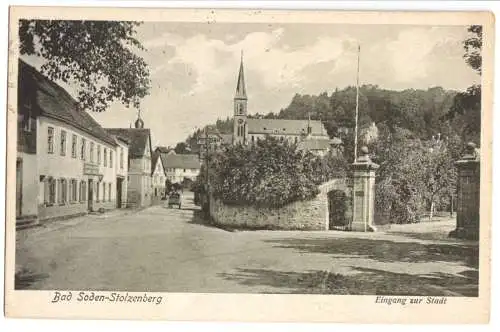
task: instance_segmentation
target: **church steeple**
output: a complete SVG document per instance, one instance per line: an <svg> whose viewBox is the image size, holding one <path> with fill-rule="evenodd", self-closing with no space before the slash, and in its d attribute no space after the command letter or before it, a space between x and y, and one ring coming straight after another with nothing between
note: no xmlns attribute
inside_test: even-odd
<svg viewBox="0 0 500 332"><path fill-rule="evenodd" d="M234 99L234 116L233 139L233 144L246 144L248 131L247 126L247 99L245 83L244 79L243 56L243 52L242 50L241 55L240 65L237 84L236 91Z"/></svg>
<svg viewBox="0 0 500 332"><path fill-rule="evenodd" d="M238 99L247 100L246 89L244 77L243 56L243 51L241 51L241 56L239 72L236 90L235 97L235 99Z"/></svg>

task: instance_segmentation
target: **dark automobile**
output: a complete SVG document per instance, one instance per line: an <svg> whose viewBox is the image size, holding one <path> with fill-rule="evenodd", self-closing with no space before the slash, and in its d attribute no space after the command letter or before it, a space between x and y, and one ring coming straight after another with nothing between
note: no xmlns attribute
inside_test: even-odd
<svg viewBox="0 0 500 332"><path fill-rule="evenodd" d="M169 208L175 205L178 206L179 209L181 209L182 203L182 197L181 193L177 192L174 192L170 194L168 200L168 206Z"/></svg>

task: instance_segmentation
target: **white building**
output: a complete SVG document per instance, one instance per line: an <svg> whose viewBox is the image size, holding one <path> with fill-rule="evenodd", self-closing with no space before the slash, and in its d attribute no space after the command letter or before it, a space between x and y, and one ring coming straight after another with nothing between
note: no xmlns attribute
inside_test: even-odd
<svg viewBox="0 0 500 332"><path fill-rule="evenodd" d="M153 192L152 195L153 199L153 203L158 203L161 199L161 198L165 196L166 192L166 178L165 167L164 169L162 158L160 158L160 153L156 148L154 154L153 152L152 173Z"/></svg>
<svg viewBox="0 0 500 332"><path fill-rule="evenodd" d="M129 142L128 169L127 207L141 207L150 206L152 202L153 185L152 180L152 150L150 129L144 128L144 122L139 116L135 123L135 128L107 128L107 132L113 135Z"/></svg>
<svg viewBox="0 0 500 332"><path fill-rule="evenodd" d="M18 140L16 212L19 224L41 220L85 214L90 211L120 207L124 194L126 171L120 169L116 161L117 150L127 154L128 142L119 140L105 131L86 111L78 109L76 101L60 86L46 78L35 69L20 60L19 64L18 93Z"/></svg>
<svg viewBox="0 0 500 332"><path fill-rule="evenodd" d="M194 182L200 171L201 163L198 155L190 154L161 154L160 157L162 161L165 171L166 177L171 183L182 183L186 178Z"/></svg>

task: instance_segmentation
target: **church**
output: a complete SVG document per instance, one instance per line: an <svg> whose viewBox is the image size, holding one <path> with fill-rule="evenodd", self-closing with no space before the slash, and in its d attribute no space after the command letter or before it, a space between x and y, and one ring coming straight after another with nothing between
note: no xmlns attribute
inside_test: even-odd
<svg viewBox="0 0 500 332"><path fill-rule="evenodd" d="M298 148L310 151L319 155L324 155L333 148L336 152L341 143L338 139L334 140L330 140L322 121L308 119L304 120L272 119L253 118L248 116L248 100L244 76L243 56L241 59L234 101L234 124L232 141L233 145L240 144L246 145L253 144L258 140L270 136L282 140L287 140L291 143L297 144Z"/></svg>

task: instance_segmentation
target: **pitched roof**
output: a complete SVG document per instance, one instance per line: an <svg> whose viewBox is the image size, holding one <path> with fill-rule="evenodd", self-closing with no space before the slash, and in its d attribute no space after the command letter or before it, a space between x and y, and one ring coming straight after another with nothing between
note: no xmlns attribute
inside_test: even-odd
<svg viewBox="0 0 500 332"><path fill-rule="evenodd" d="M157 146L155 149L155 151L159 151L161 153L167 153L171 151L174 151L172 150L174 149L163 146Z"/></svg>
<svg viewBox="0 0 500 332"><path fill-rule="evenodd" d="M129 157L133 159L142 158L144 155L147 147L151 150L150 129L144 128L106 128L106 131L110 134L122 138L128 139L129 143ZM149 140L149 146L146 145Z"/></svg>
<svg viewBox="0 0 500 332"><path fill-rule="evenodd" d="M297 144L297 148L300 150L326 150L330 148L331 143L329 139L316 139L312 138L314 139L306 139L302 141Z"/></svg>
<svg viewBox="0 0 500 332"><path fill-rule="evenodd" d="M245 83L244 77L243 60L242 58L240 64L238 79L235 96L235 99L247 99Z"/></svg>
<svg viewBox="0 0 500 332"><path fill-rule="evenodd" d="M161 153L161 157L162 161L165 168L170 168L193 169L201 169L201 163L198 155L192 154L175 154L177 155Z"/></svg>
<svg viewBox="0 0 500 332"><path fill-rule="evenodd" d="M36 107L39 114L48 117L56 119L87 133L88 134L113 146L117 145L116 141L101 127L99 123L92 118L86 111L78 109L76 100L72 98L68 92L60 86L43 75L33 67L19 59L19 71L18 78L20 90L26 91L28 93L34 93L34 107Z"/></svg>
<svg viewBox="0 0 500 332"><path fill-rule="evenodd" d="M262 119L248 118L247 121L249 134L271 134L294 135L298 135L307 134L307 129L310 122L311 130L312 130L311 134L314 136L323 136L327 137L326 130L321 121L315 120L297 120L275 119Z"/></svg>
<svg viewBox="0 0 500 332"><path fill-rule="evenodd" d="M161 154L156 148L152 155L151 170L151 174L153 174L156 168L157 163L158 161L162 162L160 156Z"/></svg>

